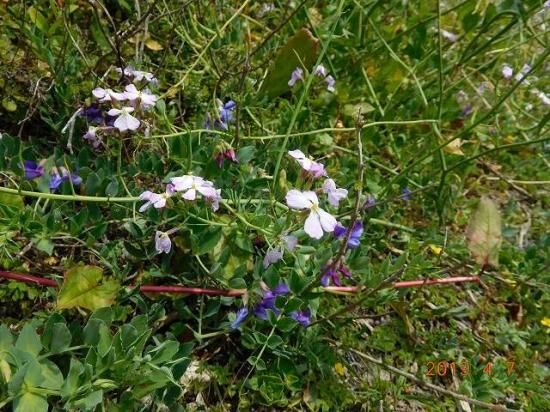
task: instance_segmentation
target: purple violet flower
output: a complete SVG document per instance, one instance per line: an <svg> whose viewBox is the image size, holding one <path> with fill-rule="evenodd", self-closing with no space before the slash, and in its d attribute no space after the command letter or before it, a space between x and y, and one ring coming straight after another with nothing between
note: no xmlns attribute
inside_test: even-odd
<svg viewBox="0 0 550 412"><path fill-rule="evenodd" d="M68 171L64 168L59 168L61 174L54 168L51 172L49 187L53 191L57 190L62 183L69 180L71 181L73 185L77 186L82 183L82 178L77 175L73 173L69 175Z"/></svg>
<svg viewBox="0 0 550 412"><path fill-rule="evenodd" d="M506 64L504 64L502 68L502 74L505 79L511 79L513 75L513 68L510 66Z"/></svg>
<svg viewBox="0 0 550 412"><path fill-rule="evenodd" d="M299 323L304 327L307 327L311 322L311 311L309 308L304 310L292 312L290 315L291 318L295 320Z"/></svg>
<svg viewBox="0 0 550 412"><path fill-rule="evenodd" d="M323 274L321 278L321 284L325 287L329 286L330 282L336 286L340 286L341 284L340 274L347 278L351 278L351 274L349 270L345 265L341 265L337 268L330 264L324 268L322 272Z"/></svg>
<svg viewBox="0 0 550 412"><path fill-rule="evenodd" d="M362 235L363 231L363 227L362 222L356 221L353 226L350 235L347 245L351 249L359 247L360 243L360 239ZM334 233L335 238L339 239L345 236L347 229L339 224L335 227L333 234Z"/></svg>
<svg viewBox="0 0 550 412"><path fill-rule="evenodd" d="M33 161L25 160L24 161L24 166L25 178L28 180L32 180L42 176L44 173L44 167Z"/></svg>
<svg viewBox="0 0 550 412"><path fill-rule="evenodd" d="M327 90L332 93L336 92L335 91L335 80L332 75L328 75L325 79L325 80L327 84Z"/></svg>
<svg viewBox="0 0 550 412"><path fill-rule="evenodd" d="M249 311L246 307L242 307L237 312L235 320L230 325L231 329L238 329L240 326L246 319L248 317Z"/></svg>
<svg viewBox="0 0 550 412"><path fill-rule="evenodd" d="M411 190L407 187L406 187L401 190L401 196L400 198L406 201L410 201L411 199L411 194L412 194Z"/></svg>
<svg viewBox="0 0 550 412"><path fill-rule="evenodd" d="M157 252L157 253L161 254L162 253L169 253L171 249L172 244L168 233L166 232L159 231L157 230L155 234L155 248Z"/></svg>
<svg viewBox="0 0 550 412"><path fill-rule="evenodd" d="M375 197L368 194L363 207L365 210L373 207L377 204L376 201Z"/></svg>
<svg viewBox="0 0 550 412"><path fill-rule="evenodd" d="M288 294L290 291L288 287L285 283L280 283L272 289L265 291L262 301L254 308L254 312L257 317L264 320L267 320L267 310L271 310L277 315L281 312L275 305L276 297Z"/></svg>
<svg viewBox="0 0 550 412"><path fill-rule="evenodd" d="M83 109L83 111L78 116L85 117L88 122L98 124L102 123L103 119L102 112L101 108L95 104L94 104L89 107Z"/></svg>

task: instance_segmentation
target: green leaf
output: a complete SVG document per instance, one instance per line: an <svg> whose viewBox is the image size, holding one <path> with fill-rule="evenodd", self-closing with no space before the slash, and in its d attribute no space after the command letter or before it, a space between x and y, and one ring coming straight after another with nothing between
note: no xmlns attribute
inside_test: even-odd
<svg viewBox="0 0 550 412"><path fill-rule="evenodd" d="M84 372L84 367L81 362L74 358L71 358L70 362L70 366L68 374L61 391L62 396L66 398L72 397L77 391L80 387L79 383L79 379L80 375Z"/></svg>
<svg viewBox="0 0 550 412"><path fill-rule="evenodd" d="M211 228L207 230L200 235L193 248L194 254L199 255L205 254L213 250L220 240L222 235L222 231L220 227L216 228Z"/></svg>
<svg viewBox="0 0 550 412"><path fill-rule="evenodd" d="M8 351L11 347L13 343L13 337L8 327L3 324L0 324L0 353L4 351Z"/></svg>
<svg viewBox="0 0 550 412"><path fill-rule="evenodd" d="M46 398L43 396L39 395L29 392L24 392L23 394L15 399L13 404L13 408L14 412L28 412L30 411L35 412L48 411L48 404Z"/></svg>
<svg viewBox="0 0 550 412"><path fill-rule="evenodd" d="M81 409L87 410L91 410L101 403L103 399L103 390L97 390L87 395L85 398L80 399L73 403L74 407Z"/></svg>
<svg viewBox="0 0 550 412"><path fill-rule="evenodd" d="M15 345L16 348L22 351L31 354L34 358L39 354L42 349L42 344L38 335L35 330L30 324L26 324L20 333Z"/></svg>
<svg viewBox="0 0 550 412"><path fill-rule="evenodd" d="M310 70L316 62L319 45L319 40L314 37L309 30L302 28L281 48L272 64L260 90L260 94L273 98L278 96L289 90L288 82L294 69L298 67L305 67L305 69Z"/></svg>
<svg viewBox="0 0 550 412"><path fill-rule="evenodd" d="M54 246L54 245L51 241L51 240L44 238L36 238L32 240L36 243L36 248L41 251L46 253L51 256L53 252Z"/></svg>
<svg viewBox="0 0 550 412"><path fill-rule="evenodd" d="M63 284L58 296L57 305L57 309L66 309L78 307L87 309L92 311L102 307L111 306L114 302L115 298L120 287L119 283L113 279L105 279L101 268L93 266L85 266L79 265L66 272Z"/></svg>
<svg viewBox="0 0 550 412"><path fill-rule="evenodd" d="M69 347L72 339L71 333L67 327L64 323L55 323L52 325L47 325L50 327L45 330L43 338L43 342L45 347L49 349L50 352L54 354L63 352L67 348Z"/></svg>
<svg viewBox="0 0 550 412"><path fill-rule="evenodd" d="M41 374L42 378L39 386L46 389L57 390L61 388L63 384L64 379L62 374L58 367L52 362L47 360L40 363L41 370Z"/></svg>
<svg viewBox="0 0 550 412"><path fill-rule="evenodd" d="M487 197L482 197L471 219L466 231L466 235L469 249L477 263L483 266L489 266L497 267L499 251L502 239L501 228L501 220L500 213L497 206L492 200Z"/></svg>

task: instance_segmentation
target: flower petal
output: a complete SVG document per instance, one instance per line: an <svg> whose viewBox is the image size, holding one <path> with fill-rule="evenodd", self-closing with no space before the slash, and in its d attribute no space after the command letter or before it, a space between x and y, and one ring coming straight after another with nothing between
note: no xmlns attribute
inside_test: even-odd
<svg viewBox="0 0 550 412"><path fill-rule="evenodd" d="M319 218L320 224L325 232L333 232L337 224L337 222L336 218L327 212L322 209L317 209L317 211Z"/></svg>
<svg viewBox="0 0 550 412"><path fill-rule="evenodd" d="M304 231L312 238L316 239L320 239L323 235L323 229L320 221L320 217L315 211L311 211L305 222L304 227Z"/></svg>
<svg viewBox="0 0 550 412"><path fill-rule="evenodd" d="M289 207L293 209L311 209L312 203L305 195L305 194L296 189L292 189L287 193L286 198L286 202Z"/></svg>

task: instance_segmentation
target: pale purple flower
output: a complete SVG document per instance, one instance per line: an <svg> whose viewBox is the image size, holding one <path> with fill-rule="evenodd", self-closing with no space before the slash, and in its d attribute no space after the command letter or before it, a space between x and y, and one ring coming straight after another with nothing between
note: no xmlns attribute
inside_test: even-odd
<svg viewBox="0 0 550 412"><path fill-rule="evenodd" d="M327 194L329 204L337 208L340 201L347 197L348 193L346 189L336 187L336 182L332 179L326 179L323 184L322 188L323 192Z"/></svg>
<svg viewBox="0 0 550 412"><path fill-rule="evenodd" d="M292 252L295 248L298 242L298 240L296 236L290 235L284 235L286 236L282 236L282 238L288 251Z"/></svg>
<svg viewBox="0 0 550 412"><path fill-rule="evenodd" d="M292 72L290 80L288 82L288 86L293 87L298 80L302 80L303 82L303 70L300 68L298 67Z"/></svg>
<svg viewBox="0 0 550 412"><path fill-rule="evenodd" d="M142 91L138 90L134 84L128 84L125 89L124 95L126 99L133 102L139 100L140 107L146 110L152 107L156 104L157 99L158 99L156 95L151 94L149 90L146 89Z"/></svg>
<svg viewBox="0 0 550 412"><path fill-rule="evenodd" d="M550 0L547 0L544 4L544 8L546 9L550 9Z"/></svg>
<svg viewBox="0 0 550 412"><path fill-rule="evenodd" d="M277 262L282 259L283 255L283 248L281 247L275 247L277 248L272 248L268 249L265 256L264 255L263 264L264 269L266 269L272 264Z"/></svg>
<svg viewBox="0 0 550 412"><path fill-rule="evenodd" d="M341 264L337 269L334 265L330 264L325 267L322 271L321 283L324 287L328 286L332 282L336 286L341 286L341 281L340 274L347 278L351 278L351 274L348 268Z"/></svg>
<svg viewBox="0 0 550 412"><path fill-rule="evenodd" d="M332 75L327 75L329 76L326 76L325 80L327 84L327 90L330 92L334 93L335 91L335 80Z"/></svg>
<svg viewBox="0 0 550 412"><path fill-rule="evenodd" d="M101 140L97 135L97 133L98 127L93 126L89 126L88 131L83 135L83 139L87 140L91 143L92 147L97 149L101 144Z"/></svg>
<svg viewBox="0 0 550 412"><path fill-rule="evenodd" d="M402 194L400 198L406 201L410 201L411 199L412 192L411 191L408 187L406 187L401 190L401 194Z"/></svg>
<svg viewBox="0 0 550 412"><path fill-rule="evenodd" d="M140 207L139 212L143 212L151 207L151 206L157 209L164 208L166 205L167 199L173 195L175 191L174 190L174 186L171 184L167 184L166 190L164 194L158 194L150 191L146 191L140 194L139 199L147 201Z"/></svg>
<svg viewBox="0 0 550 412"><path fill-rule="evenodd" d="M134 107L123 107L122 109L118 109L114 108L109 110L107 114L110 116L118 116L114 122L114 127L123 132L127 130L134 130L138 129L140 125L140 121L136 118L130 114L134 111Z"/></svg>
<svg viewBox="0 0 550 412"><path fill-rule="evenodd" d="M323 65L319 64L321 65L316 66L315 71L314 69L314 74L320 77L321 77L325 78L328 73L326 69Z"/></svg>
<svg viewBox="0 0 550 412"><path fill-rule="evenodd" d="M513 75L513 68L510 66L506 64L504 64L502 68L502 74L505 79L511 79Z"/></svg>
<svg viewBox="0 0 550 412"><path fill-rule="evenodd" d="M152 73L137 70L130 66L129 66L121 70L120 68L116 68L116 71L120 74L124 73L125 76L132 78L134 82L139 82L145 79L148 83L157 84L158 80L154 76Z"/></svg>
<svg viewBox="0 0 550 412"><path fill-rule="evenodd" d="M297 149L298 150L292 150L287 153L292 157L301 165L302 169L309 173L312 177L317 178L323 176L327 176L325 169L323 164L314 161L309 158L301 151Z"/></svg>
<svg viewBox="0 0 550 412"><path fill-rule="evenodd" d="M156 231L155 236L155 248L157 252L157 253L161 254L162 253L169 253L171 249L172 244L169 236L168 233L160 231Z"/></svg>
<svg viewBox="0 0 550 412"><path fill-rule="evenodd" d="M100 87L96 87L92 92L92 93L101 103L110 101L114 100L117 101L121 101L125 100L125 97L123 93L114 92L112 89L104 89Z"/></svg>
<svg viewBox="0 0 550 412"><path fill-rule="evenodd" d="M238 329L240 326L246 319L248 317L249 311L246 307L241 307L236 314L236 317L234 321L230 324L231 329Z"/></svg>
<svg viewBox="0 0 550 412"><path fill-rule="evenodd" d="M171 179L171 184L172 182L175 191L179 192L183 192L182 197L186 200L194 201L197 197L197 193L201 194L204 199L212 204L212 208L215 212L219 207L219 203L221 199L221 190L214 187L212 182L209 181L197 176L187 175L179 177L175 177Z"/></svg>
<svg viewBox="0 0 550 412"><path fill-rule="evenodd" d="M323 236L323 232L332 232L337 224L336 218L319 207L319 202L316 194L312 191L306 191L302 192L294 189L288 192L286 196L286 201L288 206L293 209L310 211L309 215L306 219L304 226L304 231L311 237L315 239L319 239Z"/></svg>
<svg viewBox="0 0 550 412"><path fill-rule="evenodd" d="M451 32L445 30L441 30L441 33L442 37L449 41L453 43L457 41L459 37L458 35Z"/></svg>

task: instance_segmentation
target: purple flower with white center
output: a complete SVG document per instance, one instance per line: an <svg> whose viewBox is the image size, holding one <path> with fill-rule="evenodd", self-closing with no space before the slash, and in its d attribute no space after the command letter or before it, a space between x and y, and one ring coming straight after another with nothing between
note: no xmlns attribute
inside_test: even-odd
<svg viewBox="0 0 550 412"><path fill-rule="evenodd" d="M215 212L219 207L219 202L221 199L221 190L214 187L213 183L200 177L189 175L184 175L184 176L172 178L171 181L176 192L183 192L182 197L186 200L195 200L197 196L197 191L204 199L212 204L212 208Z"/></svg>
<svg viewBox="0 0 550 412"><path fill-rule="evenodd" d="M333 216L319 207L319 202L316 194L312 191L306 191L302 192L294 189L288 192L286 196L286 201L288 206L293 209L300 210L310 210L309 216L306 219L304 226L304 231L312 238L319 239L323 236L323 232L333 232L337 222Z"/></svg>
<svg viewBox="0 0 550 412"><path fill-rule="evenodd" d="M140 194L139 199L147 202L140 207L139 212L143 212L148 209L152 206L157 209L164 208L166 205L167 199L172 196L175 192L173 183L166 186L166 190L164 194L158 194L150 191L146 191Z"/></svg>
<svg viewBox="0 0 550 412"><path fill-rule="evenodd" d="M297 149L288 152L289 155L294 158L309 175L314 178L318 178L322 176L327 176L327 174L323 164L314 161L308 158L301 150Z"/></svg>
<svg viewBox="0 0 550 412"><path fill-rule="evenodd" d="M41 177L44 173L44 167L41 165L33 161L28 160L24 160L24 170L25 178L28 180L32 180Z"/></svg>
<svg viewBox="0 0 550 412"><path fill-rule="evenodd" d="M236 317L234 321L230 324L231 329L238 329L240 326L246 319L248 317L249 311L246 307L241 307L236 314Z"/></svg>
<svg viewBox="0 0 550 412"><path fill-rule="evenodd" d="M71 181L73 185L77 186L82 183L82 178L75 174L69 174L65 168L53 168L51 171L50 181L49 186L50 190L57 190L62 183L66 181Z"/></svg>
<svg viewBox="0 0 550 412"><path fill-rule="evenodd" d="M314 74L320 77L321 77L325 78L328 73L326 69L323 65L319 64L321 65L316 66L315 71L314 69Z"/></svg>
<svg viewBox="0 0 550 412"><path fill-rule="evenodd" d="M408 187L406 187L401 190L401 196L400 198L406 201L410 201L411 199L412 192L411 191Z"/></svg>
<svg viewBox="0 0 550 412"><path fill-rule="evenodd" d="M311 322L311 313L310 309L304 309L306 310L297 311L290 313L290 317L295 320L299 323L304 327L307 327Z"/></svg>
<svg viewBox="0 0 550 412"><path fill-rule="evenodd" d="M505 79L511 79L513 75L513 68L510 66L506 64L504 64L502 68L502 74Z"/></svg>
<svg viewBox="0 0 550 412"><path fill-rule="evenodd" d="M459 37L458 35L451 32L445 30L441 30L441 33L442 37L449 41L453 43L457 41Z"/></svg>
<svg viewBox="0 0 550 412"><path fill-rule="evenodd" d="M110 101L121 101L125 100L125 94L116 92L111 89L104 89L100 87L96 87L92 92L93 96L95 97L102 103Z"/></svg>
<svg viewBox="0 0 550 412"><path fill-rule="evenodd" d="M290 80L288 82L288 86L290 87L294 87L295 83L299 80L303 81L303 70L300 68L298 67L292 72Z"/></svg>
<svg viewBox="0 0 550 412"><path fill-rule="evenodd" d="M114 108L109 110L108 113L109 116L118 116L113 124L119 131L123 132L129 130L133 131L139 128L140 124L139 120L130 114L134 111L134 107L123 107L122 109L118 109Z"/></svg>
<svg viewBox="0 0 550 412"><path fill-rule="evenodd" d="M142 109L146 110L152 107L156 104L157 100L157 96L152 94L146 89L142 91L138 90L134 84L130 84L125 87L124 95L128 101L134 102L139 100L139 104Z"/></svg>
<svg viewBox="0 0 550 412"><path fill-rule="evenodd" d="M363 231L363 226L360 221L356 221L353 226L350 235L347 245L350 249L357 248L360 244L360 239L362 235ZM339 239L345 236L347 229L339 224L335 227L333 234L334 233L335 238Z"/></svg>
<svg viewBox="0 0 550 412"><path fill-rule="evenodd" d="M155 248L158 254L164 253L168 254L170 251L172 246L170 238L168 233L166 232L159 231L157 230L155 234Z"/></svg>
<svg viewBox="0 0 550 412"><path fill-rule="evenodd" d="M323 192L327 194L329 204L336 208L339 206L339 202L347 197L348 193L346 189L336 187L336 182L332 179L326 179L323 184L322 188Z"/></svg>
<svg viewBox="0 0 550 412"><path fill-rule="evenodd" d="M262 301L254 308L254 312L257 317L264 320L267 320L267 310L272 310L277 316L281 311L275 306L276 298L279 296L287 295L290 291L288 287L285 283L281 283L270 290L266 290L263 297Z"/></svg>
<svg viewBox="0 0 550 412"><path fill-rule="evenodd" d="M325 80L327 84L327 90L330 92L334 93L335 91L335 80L332 75L327 75L329 76L326 76Z"/></svg>

